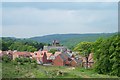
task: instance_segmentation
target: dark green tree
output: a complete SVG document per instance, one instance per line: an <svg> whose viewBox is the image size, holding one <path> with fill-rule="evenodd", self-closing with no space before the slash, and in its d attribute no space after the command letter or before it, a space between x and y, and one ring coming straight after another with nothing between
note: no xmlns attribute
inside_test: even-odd
<svg viewBox="0 0 120 80"><path fill-rule="evenodd" d="M95 42L93 47L94 53L95 67L95 71L102 74L107 74L120 76L120 53L119 55L120 51L120 46L119 48L120 42L120 36L118 35L116 35L107 39L99 39Z"/></svg>

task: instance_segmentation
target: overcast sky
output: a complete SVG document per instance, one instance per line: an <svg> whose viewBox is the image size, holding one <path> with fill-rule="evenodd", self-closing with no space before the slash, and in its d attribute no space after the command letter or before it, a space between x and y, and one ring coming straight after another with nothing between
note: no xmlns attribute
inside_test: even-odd
<svg viewBox="0 0 120 80"><path fill-rule="evenodd" d="M2 36L8 36L13 37L26 38L36 36L40 36L52 34L58 34L77 33L102 33L117 32L118 30L118 3L116 2L100 2L102 3L94 2L3 2L2 5L2 11L0 14L2 13Z"/></svg>

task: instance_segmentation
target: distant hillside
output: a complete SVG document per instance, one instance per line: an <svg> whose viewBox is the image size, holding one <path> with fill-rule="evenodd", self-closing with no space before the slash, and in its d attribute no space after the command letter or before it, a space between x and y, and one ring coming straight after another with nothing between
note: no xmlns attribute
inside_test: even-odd
<svg viewBox="0 0 120 80"><path fill-rule="evenodd" d="M100 37L106 38L111 36L112 35L116 33L98 33L94 34L56 34L43 36L37 37L28 38L35 41L47 43L51 43L53 40L57 40L61 42L60 43L70 48L74 46L80 42L83 41L92 41L92 42L99 38Z"/></svg>

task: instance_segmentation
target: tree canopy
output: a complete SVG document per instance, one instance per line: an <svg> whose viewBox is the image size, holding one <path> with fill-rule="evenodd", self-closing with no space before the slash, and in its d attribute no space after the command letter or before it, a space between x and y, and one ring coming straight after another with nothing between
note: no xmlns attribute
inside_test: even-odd
<svg viewBox="0 0 120 80"><path fill-rule="evenodd" d="M97 73L105 74L116 75L120 77L120 46L119 48L120 42L120 35L116 35L107 39L103 39L101 38L99 39L95 42L93 47L94 53L95 67L95 71L99 72Z"/></svg>
<svg viewBox="0 0 120 80"><path fill-rule="evenodd" d="M105 74L119 76L120 78L120 45L119 47L120 43L120 34L117 34L113 36L106 39L104 38L100 38L94 42L82 42L77 45L74 49L75 51L79 51L78 52L86 57L88 56L91 51L93 54L95 64L94 65L94 70L100 74Z"/></svg>
<svg viewBox="0 0 120 80"><path fill-rule="evenodd" d="M85 66L87 69L88 65L88 59L89 55L91 52L92 46L92 42L82 42L78 44L74 49L76 51L77 51L86 58L86 66Z"/></svg>
<svg viewBox="0 0 120 80"><path fill-rule="evenodd" d="M92 42L82 42L78 44L74 49L74 50L79 52L81 54L85 56L88 56L90 54L92 46Z"/></svg>
<svg viewBox="0 0 120 80"><path fill-rule="evenodd" d="M0 42L2 45L1 50L5 51L8 50L12 50L25 51L32 52L36 51L40 49L43 49L43 46L46 44L38 42L30 40L26 39L28 40L24 39L20 39L8 38L2 38L2 40L0 40Z"/></svg>

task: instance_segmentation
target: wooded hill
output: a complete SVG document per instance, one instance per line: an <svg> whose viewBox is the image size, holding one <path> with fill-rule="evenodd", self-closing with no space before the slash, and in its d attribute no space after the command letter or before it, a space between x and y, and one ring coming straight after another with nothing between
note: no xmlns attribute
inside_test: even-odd
<svg viewBox="0 0 120 80"><path fill-rule="evenodd" d="M46 43L42 43L35 41L34 41L27 39L21 39L10 37L4 37L0 38L0 45L3 45L1 46L0 47L0 49L4 51L9 50L13 50L24 51L33 52L43 48L43 47L45 44Z"/></svg>
<svg viewBox="0 0 120 80"><path fill-rule="evenodd" d="M54 40L59 40L61 44L68 47L68 48L72 48L77 44L83 41L88 41L93 42L99 38L99 37L106 38L107 38L113 35L113 34L117 34L115 33L96 33L92 34L55 34L51 35L41 36L29 38L29 39L40 42L50 43Z"/></svg>
<svg viewBox="0 0 120 80"><path fill-rule="evenodd" d="M97 34L97 33L95 34L57 34L49 35L38 37L27 38L21 39L23 38L8 37L4 37L0 38L0 45L1 43L3 47L0 47L2 50L9 50L9 49L13 50L26 51L24 50L28 51L32 51L39 50L41 47L42 49L44 45L46 45L51 44L53 40L57 40L59 41L61 45L67 46L68 48L73 49L74 47L75 46L79 43L85 41L93 42L97 40L97 39L101 37L103 38L107 38L117 33L101 33Z"/></svg>

